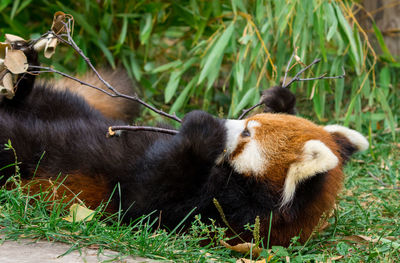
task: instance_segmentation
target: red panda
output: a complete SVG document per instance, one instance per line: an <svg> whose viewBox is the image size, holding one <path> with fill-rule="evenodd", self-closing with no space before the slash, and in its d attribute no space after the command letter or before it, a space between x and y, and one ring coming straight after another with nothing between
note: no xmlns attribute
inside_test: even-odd
<svg viewBox="0 0 400 263"><path fill-rule="evenodd" d="M18 157L22 179L26 182L32 177L40 159L40 165L35 179L55 179L60 172L67 177L64 183L73 193L82 192L78 197L93 207L108 199L116 185L120 184L120 195L112 195L109 209L114 212L120 204L125 213L124 220L129 221L156 211L162 211L161 225L171 229L178 225L190 212L189 221L197 214L213 219L221 226L226 226L212 200L217 199L230 225L243 239L250 242L253 235L243 227L259 216L261 224L260 235L266 240L269 236L271 245L289 245L291 238L298 235L303 242L309 237L322 214L332 208L343 181L343 165L354 152L365 150L369 146L367 141L359 132L337 125L319 126L307 120L287 114L262 113L240 120L230 120L217 118L203 111L194 111L186 114L177 135L162 134L149 131L126 132L115 138L106 138L105 133L110 125L121 125L121 121L110 119L89 105L88 101L67 89L51 89L48 84L33 85L33 76L23 76L13 100L3 99L0 103L0 144L10 139ZM12 152L0 149L0 166L4 167L15 160ZM2 170L1 175L5 175L0 184L15 172L12 166ZM269 221L273 225L269 233Z"/></svg>

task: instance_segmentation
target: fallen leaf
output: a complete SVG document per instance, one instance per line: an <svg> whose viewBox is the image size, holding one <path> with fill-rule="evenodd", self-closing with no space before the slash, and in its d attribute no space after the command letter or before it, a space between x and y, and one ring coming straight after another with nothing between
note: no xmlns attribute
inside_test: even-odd
<svg viewBox="0 0 400 263"><path fill-rule="evenodd" d="M95 213L95 211L82 206L78 204L72 204L70 208L70 214L67 216L63 218L65 220L69 222L73 222L90 221L92 220Z"/></svg>
<svg viewBox="0 0 400 263"><path fill-rule="evenodd" d="M327 260L327 263L331 263L330 262L339 260L345 258L343 257L345 256L342 255L338 256L332 257Z"/></svg>
<svg viewBox="0 0 400 263"><path fill-rule="evenodd" d="M4 64L7 68L10 71L14 74L19 74L23 73L27 71L28 67L27 57L25 55L23 51L19 50L8 50L5 57L4 62Z"/></svg>
<svg viewBox="0 0 400 263"><path fill-rule="evenodd" d="M381 242L387 244L391 244L391 246L395 249L400 249L400 243L398 242L396 242L390 239L381 237L382 238L374 238L362 235L353 235L351 236L347 236L342 239L346 240L351 241L359 243L363 242L367 242L376 243Z"/></svg>
<svg viewBox="0 0 400 263"><path fill-rule="evenodd" d="M258 258L261 252L262 252L262 248L260 248L254 244L250 243L244 243L238 244L234 246L229 245L229 244L222 240L220 240L220 244L229 249L243 254L247 254L251 252L253 257Z"/></svg>
<svg viewBox="0 0 400 263"><path fill-rule="evenodd" d="M238 263L265 263L268 262L264 259L260 260L254 260L242 258L239 259L235 262Z"/></svg>
<svg viewBox="0 0 400 263"><path fill-rule="evenodd" d="M18 36L11 34L5 34L6 41L7 43L11 43L17 41L25 41L26 43L26 40Z"/></svg>

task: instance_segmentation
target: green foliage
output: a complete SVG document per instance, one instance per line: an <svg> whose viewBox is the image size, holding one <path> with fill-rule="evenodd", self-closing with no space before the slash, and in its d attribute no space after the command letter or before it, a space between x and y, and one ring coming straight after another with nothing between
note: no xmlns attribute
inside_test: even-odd
<svg viewBox="0 0 400 263"><path fill-rule="evenodd" d="M100 4L95 0L80 1L25 1L2 1L1 8L0 33L12 33L28 38L36 37L50 29L53 12L61 10L74 16L76 29L74 37L83 51L100 66L107 64L113 68L123 65L131 76L137 79L144 88L144 99L169 112L176 112L179 117L191 109L201 107L205 110L229 117L237 117L243 109L257 103L260 91L280 83L287 63L295 48L302 62L309 63L315 58L323 58L322 62L306 73L304 77L311 77L326 73L330 75L340 75L344 66L347 76L345 80L308 81L294 84L291 88L304 103L299 106L308 109L312 106L316 117L321 121L333 120L355 125L358 130L364 125L374 130L390 128L394 137L394 130L399 120L394 109L399 107L399 95L394 84L398 82L396 63L386 46L378 28L374 25L375 35L383 52L382 59L378 58L365 37L365 33L354 19L351 1L324 1L320 0L302 1L261 0L253 1L225 1L221 0L205 1L190 0L184 1L105 1ZM54 59L42 61L65 71L82 73L87 70L85 62L70 50L63 48ZM293 76L302 67L296 65L288 75ZM383 68L384 74L378 73Z"/></svg>

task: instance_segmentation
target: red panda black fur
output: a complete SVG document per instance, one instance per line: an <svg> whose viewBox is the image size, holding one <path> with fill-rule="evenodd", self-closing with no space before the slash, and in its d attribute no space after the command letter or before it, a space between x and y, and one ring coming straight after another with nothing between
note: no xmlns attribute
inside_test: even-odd
<svg viewBox="0 0 400 263"><path fill-rule="evenodd" d="M143 131L122 133L119 137L106 138L105 134L109 126L123 124L121 120L113 120L94 108L80 95L67 89L54 89L43 83L33 87L33 76L26 75L18 87L16 96L11 100L3 98L0 104L0 144L10 139L20 162L21 176L25 183L31 178L43 153L36 179L55 179L60 172L68 176L64 183L67 188L76 193L82 192L78 197L93 207L108 199L115 186L119 183L121 187L121 195L114 195L111 199L110 211L115 211L119 203L126 212L124 220L128 221L156 211L162 211L161 225L172 229L191 211L195 208L189 220L196 214L201 214L203 218L212 218L222 226L226 226L213 202L214 198L218 200L231 227L247 241L252 240L252 234L244 229L244 225L253 223L258 215L261 221L261 236L266 239L270 236L270 245L288 245L293 236L300 235L300 240L305 241L311 234L322 214L332 208L343 181L342 167L353 153L368 148L368 141L356 131L338 125L320 126L301 118L287 114L277 114L265 113L252 116L244 120L232 120L220 119L202 111L189 112L184 118L178 134L172 135ZM0 149L0 167L14 162L13 152ZM2 183L14 173L14 167L2 169ZM272 225L270 234L268 230L270 220Z"/></svg>

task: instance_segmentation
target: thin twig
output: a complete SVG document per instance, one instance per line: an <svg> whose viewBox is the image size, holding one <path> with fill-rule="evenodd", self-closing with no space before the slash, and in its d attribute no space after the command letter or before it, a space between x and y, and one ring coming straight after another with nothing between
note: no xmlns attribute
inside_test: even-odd
<svg viewBox="0 0 400 263"><path fill-rule="evenodd" d="M159 132L174 135L180 133L176 130L169 129L157 127L143 126L133 126L127 125L125 126L110 126L108 132L109 135L112 136L114 135L115 131L121 130L136 131L146 131Z"/></svg>
<svg viewBox="0 0 400 263"><path fill-rule="evenodd" d="M318 59L315 59L313 62L302 69L291 79L288 84L284 85L281 86L285 88L286 88L290 86L293 82L298 81L321 80L319 79L336 79L343 78L346 76L345 72L344 67L342 67L343 73L342 75L336 76L330 76L326 77L326 73L325 73L318 77L312 78L299 78L300 75L312 66L320 62L322 60Z"/></svg>
<svg viewBox="0 0 400 263"><path fill-rule="evenodd" d="M262 105L263 103L261 102L259 103L258 103L247 109L243 110L242 114L239 116L238 120L240 120L245 116L251 111L255 108Z"/></svg>
<svg viewBox="0 0 400 263"><path fill-rule="evenodd" d="M34 74L51 73L55 73L63 76L64 77L71 79L83 85L93 88L102 92L112 97L118 97L118 95L117 94L113 94L104 90L93 85L83 81L75 77L69 75L63 72L53 69L54 68L39 66L29 65L29 68L32 69L40 69L38 70L33 70L26 73L29 73Z"/></svg>
<svg viewBox="0 0 400 263"><path fill-rule="evenodd" d="M286 68L284 78L282 83L282 87L285 87L285 84L287 76L291 63L292 60L295 55L296 51L297 50L293 51L293 52L290 58Z"/></svg>
<svg viewBox="0 0 400 263"><path fill-rule="evenodd" d="M343 73L342 75L336 76L331 76L325 77L327 73L325 73L318 77L313 78L309 78L301 79L299 77L298 81L307 81L311 80L328 79L337 79L344 78L346 75L344 68L345 67L342 67Z"/></svg>
<svg viewBox="0 0 400 263"><path fill-rule="evenodd" d="M287 85L286 85L282 87L286 88L291 85L294 81L298 80L299 75L300 75L305 71L315 64L316 64L322 60L319 59L315 59L312 63L308 65L304 68L299 71L294 77L294 78L291 79Z"/></svg>
<svg viewBox="0 0 400 263"><path fill-rule="evenodd" d="M135 101L155 112L161 115L176 121L180 123L182 122L180 118L178 118L175 114L171 115L166 113L161 110L159 110L148 104L143 101L136 96L134 97L130 96L120 93L114 88L105 80L102 77L93 65L90 60L76 44L71 36L70 23L70 18L67 23L61 21L65 27L65 34L57 34L52 31L49 33L53 33L57 39L61 42L70 46L80 55L95 74L98 79L110 90L111 90L113 94L104 90L100 88L95 88L100 91L106 94L113 97L120 97L131 100ZM87 83L83 83L82 81L78 81L80 83L87 86L94 88L94 85L87 85ZM63 76L68 77L66 73L62 73ZM78 79L68 76L72 79L77 81ZM56 73L60 74L61 72L52 71ZM62 38L66 37L67 39ZM49 69L44 69L47 70Z"/></svg>
<svg viewBox="0 0 400 263"><path fill-rule="evenodd" d="M108 95L112 97L119 97L131 100L139 103L153 111L159 114L172 119L178 122L181 122L181 118L180 120L176 115L170 115L166 113L161 110L159 110L143 101L136 96L130 96L125 94L119 93L120 92L116 91L113 93L109 92L105 90L83 81L79 79L62 72L49 67L36 66L30 65L29 68L34 69L41 69L39 70L30 71L28 72L33 74L50 73L55 73L78 82L82 85L84 85L95 89Z"/></svg>

